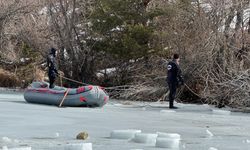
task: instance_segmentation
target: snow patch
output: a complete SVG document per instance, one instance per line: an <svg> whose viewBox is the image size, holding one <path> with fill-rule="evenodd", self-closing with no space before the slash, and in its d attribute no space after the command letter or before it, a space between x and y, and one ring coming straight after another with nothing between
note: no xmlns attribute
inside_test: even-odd
<svg viewBox="0 0 250 150"><path fill-rule="evenodd" d="M122 31L123 29L121 27L117 26L117 27L110 30L111 32L116 31Z"/></svg>
<svg viewBox="0 0 250 150"><path fill-rule="evenodd" d="M245 143L249 144L250 142L250 140L246 139L247 140L243 140L243 143Z"/></svg>
<svg viewBox="0 0 250 150"><path fill-rule="evenodd" d="M141 130L128 129L126 130L113 130L111 133L110 137L114 139L130 139L134 138L136 133L141 133Z"/></svg>
<svg viewBox="0 0 250 150"><path fill-rule="evenodd" d="M248 8L244 10L243 11L243 20L244 26L248 26L248 22L250 15L250 9ZM230 27L233 29L237 28L236 27L237 19L237 15L235 15L232 22L231 21ZM245 30L247 29L246 27Z"/></svg>
<svg viewBox="0 0 250 150"><path fill-rule="evenodd" d="M56 137L59 137L59 133L55 133L54 136L54 137L58 138Z"/></svg>
<svg viewBox="0 0 250 150"><path fill-rule="evenodd" d="M20 147L18 148L11 148L7 150L31 150L33 148L29 147Z"/></svg>
<svg viewBox="0 0 250 150"><path fill-rule="evenodd" d="M214 136L212 132L207 129L206 132L208 138L210 138Z"/></svg>
<svg viewBox="0 0 250 150"><path fill-rule="evenodd" d="M211 4L207 3L202 3L201 6L202 7L204 11L208 13L208 12L212 11L212 7Z"/></svg>
<svg viewBox="0 0 250 150"><path fill-rule="evenodd" d="M213 114L222 115L230 115L232 113L230 111L222 110L214 109L212 110Z"/></svg>
<svg viewBox="0 0 250 150"><path fill-rule="evenodd" d="M5 142L10 143L8 142L12 142L12 140L10 138L6 137L2 137L2 141Z"/></svg>
<svg viewBox="0 0 250 150"><path fill-rule="evenodd" d="M123 106L123 104L114 104L114 106Z"/></svg>
<svg viewBox="0 0 250 150"><path fill-rule="evenodd" d="M186 149L186 145L184 144L182 145L183 149Z"/></svg>
<svg viewBox="0 0 250 150"><path fill-rule="evenodd" d="M77 24L76 27L80 28L81 26L82 28L82 24Z"/></svg>
<svg viewBox="0 0 250 150"><path fill-rule="evenodd" d="M92 22L88 22L87 25L88 27L92 27L93 25L93 23Z"/></svg>
<svg viewBox="0 0 250 150"><path fill-rule="evenodd" d="M217 148L211 147L207 150L219 150Z"/></svg>
<svg viewBox="0 0 250 150"><path fill-rule="evenodd" d="M4 146L3 145L2 150L31 150L31 147L24 147L10 148L6 147L8 146Z"/></svg>
<svg viewBox="0 0 250 150"><path fill-rule="evenodd" d="M111 74L114 73L116 70L116 68L107 68L102 70L100 70L97 74L96 72L97 77L104 77L105 74L109 75L113 75Z"/></svg>
<svg viewBox="0 0 250 150"><path fill-rule="evenodd" d="M2 146L2 150L8 150L8 147L6 146Z"/></svg>
<svg viewBox="0 0 250 150"><path fill-rule="evenodd" d="M72 144L66 144L64 148L64 150L92 150L92 143L76 143Z"/></svg>
<svg viewBox="0 0 250 150"><path fill-rule="evenodd" d="M171 110L161 110L160 113L173 113L177 111Z"/></svg>
<svg viewBox="0 0 250 150"><path fill-rule="evenodd" d="M48 8L46 7L42 8L38 13L39 15L43 15L47 14L48 10Z"/></svg>
<svg viewBox="0 0 250 150"><path fill-rule="evenodd" d="M86 32L84 31L80 31L79 34L82 35L86 35Z"/></svg>
<svg viewBox="0 0 250 150"><path fill-rule="evenodd" d="M30 60L30 58L20 58L20 61L23 63Z"/></svg>

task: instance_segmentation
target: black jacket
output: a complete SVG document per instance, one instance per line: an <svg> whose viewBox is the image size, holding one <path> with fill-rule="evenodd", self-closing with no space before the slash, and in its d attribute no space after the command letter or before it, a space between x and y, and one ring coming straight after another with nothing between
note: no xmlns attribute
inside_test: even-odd
<svg viewBox="0 0 250 150"><path fill-rule="evenodd" d="M56 77L56 76L58 73L56 64L55 55L51 53L50 53L47 58L48 73L49 77Z"/></svg>
<svg viewBox="0 0 250 150"><path fill-rule="evenodd" d="M184 83L183 78L181 72L181 70L178 64L173 60L169 62L167 66L167 82L173 84L178 84L176 85L183 84L184 84L183 81Z"/></svg>

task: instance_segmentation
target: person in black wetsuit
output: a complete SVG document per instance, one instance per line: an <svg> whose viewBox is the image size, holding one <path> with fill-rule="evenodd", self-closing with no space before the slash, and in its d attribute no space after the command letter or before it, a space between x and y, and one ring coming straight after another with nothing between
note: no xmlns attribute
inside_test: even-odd
<svg viewBox="0 0 250 150"><path fill-rule="evenodd" d="M51 48L50 51L50 52L47 58L48 74L49 80L49 84L50 82L49 88L54 88L54 83L56 79L56 76L59 75L58 70L57 72L56 58L55 60L56 54L56 50L55 48Z"/></svg>
<svg viewBox="0 0 250 150"><path fill-rule="evenodd" d="M178 54L174 54L173 56L173 60L168 63L167 68L167 81L170 92L169 95L169 108L172 109L176 109L178 108L174 106L174 101L176 93L176 90L179 85L183 85L184 83L183 76L182 78L181 70L179 66L179 56Z"/></svg>

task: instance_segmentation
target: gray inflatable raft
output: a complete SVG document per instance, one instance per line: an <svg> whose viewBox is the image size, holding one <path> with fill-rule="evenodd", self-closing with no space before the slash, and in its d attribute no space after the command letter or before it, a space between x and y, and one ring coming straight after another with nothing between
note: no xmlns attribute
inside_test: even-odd
<svg viewBox="0 0 250 150"><path fill-rule="evenodd" d="M65 95L65 98L62 104L62 106L81 107L101 107L106 104L109 99L108 95L101 87L97 86L87 85L89 86L84 86L77 88L68 89L63 87L56 86L52 89L48 88L49 84L46 82L34 82L25 90L24 97L24 98L27 102L32 103L46 104L51 105L55 105L59 106L62 101L62 100Z"/></svg>

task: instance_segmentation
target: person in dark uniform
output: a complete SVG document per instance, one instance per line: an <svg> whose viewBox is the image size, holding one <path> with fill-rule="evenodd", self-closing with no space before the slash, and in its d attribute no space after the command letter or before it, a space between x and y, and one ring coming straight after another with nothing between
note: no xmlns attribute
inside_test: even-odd
<svg viewBox="0 0 250 150"><path fill-rule="evenodd" d="M173 60L168 63L167 68L167 81L170 92L169 95L169 108L172 109L176 109L178 108L174 106L174 101L176 93L176 90L179 85L183 85L184 83L184 82L183 78L181 74L181 70L179 66L179 56L178 54L174 54L173 56Z"/></svg>
<svg viewBox="0 0 250 150"><path fill-rule="evenodd" d="M59 75L58 71L57 70L56 61L55 56L56 58L56 50L55 48L51 48L50 51L50 52L47 58L48 74L49 80L49 84L50 82L49 88L54 88L54 83L57 75Z"/></svg>

